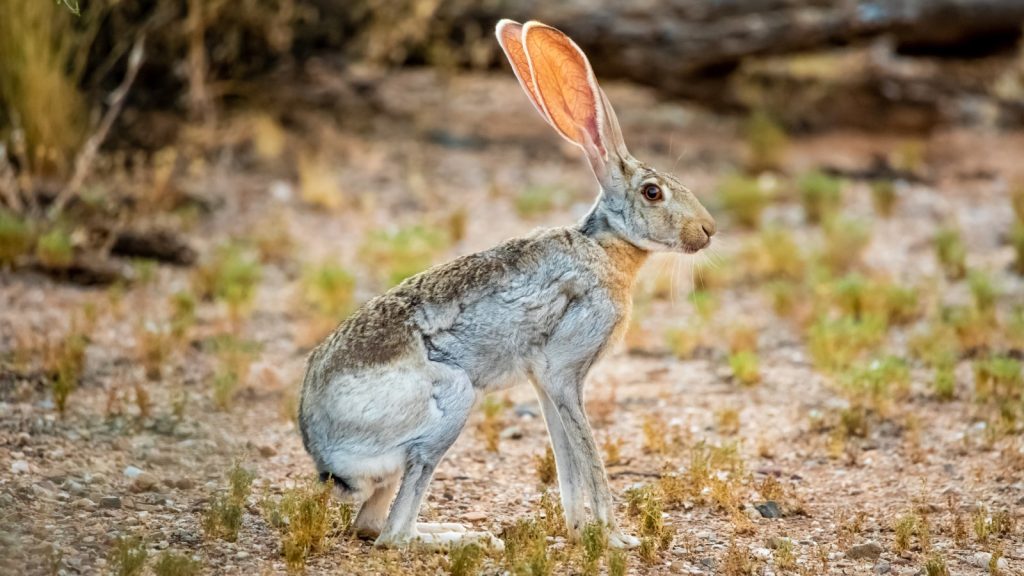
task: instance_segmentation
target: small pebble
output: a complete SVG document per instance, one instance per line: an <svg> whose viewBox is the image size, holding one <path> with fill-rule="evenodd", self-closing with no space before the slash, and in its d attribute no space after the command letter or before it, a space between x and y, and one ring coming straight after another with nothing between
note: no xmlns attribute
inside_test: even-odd
<svg viewBox="0 0 1024 576"><path fill-rule="evenodd" d="M141 469L134 466L128 466L123 470L123 475L128 478L133 479L137 478L137 477L144 472Z"/></svg>
<svg viewBox="0 0 1024 576"><path fill-rule="evenodd" d="M882 547L876 542L871 541L853 546L846 554L846 557L854 560L865 559L876 560L880 555L882 551Z"/></svg>
<svg viewBox="0 0 1024 576"><path fill-rule="evenodd" d="M99 504L100 508L105 509L117 509L121 508L122 504L121 498L117 496L105 496L100 499Z"/></svg>
<svg viewBox="0 0 1024 576"><path fill-rule="evenodd" d="M25 460L16 460L11 463L10 468L12 473L17 474L21 474L28 473L30 469L29 463Z"/></svg>

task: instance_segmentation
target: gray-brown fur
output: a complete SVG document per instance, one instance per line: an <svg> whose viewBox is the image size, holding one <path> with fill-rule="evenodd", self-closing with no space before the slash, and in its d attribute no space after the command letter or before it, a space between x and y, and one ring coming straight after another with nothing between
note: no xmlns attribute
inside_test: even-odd
<svg viewBox="0 0 1024 576"><path fill-rule="evenodd" d="M561 495L571 536L577 537L583 525L584 500L589 500L592 513L609 527L613 546L634 546L639 541L617 530L603 465L583 408L583 387L588 370L611 347L629 320L632 283L649 252L656 250L694 252L709 243L715 223L693 195L673 177L653 170L628 154L609 103L599 89L593 96L600 124L602 142L580 141L602 186L599 197L590 213L576 226L539 231L426 270L362 306L310 355L300 405L300 425L305 445L321 473L338 479L347 496L362 505L354 525L360 533L378 536L379 545L402 545L416 539L444 546L471 536L448 525L416 525L416 513L433 470L462 429L480 394L528 381L535 387L554 446ZM518 33L517 24L503 22L498 29ZM589 68L572 77L586 79ZM544 115L544 105L534 102Z"/></svg>

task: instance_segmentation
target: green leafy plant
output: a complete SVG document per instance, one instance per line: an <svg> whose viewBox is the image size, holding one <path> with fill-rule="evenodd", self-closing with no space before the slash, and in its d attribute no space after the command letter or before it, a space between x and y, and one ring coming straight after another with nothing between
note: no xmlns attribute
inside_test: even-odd
<svg viewBox="0 0 1024 576"><path fill-rule="evenodd" d="M728 360L730 368L736 380L745 386L751 386L759 382L761 378L759 366L759 359L756 352L748 350L743 350L729 355Z"/></svg>

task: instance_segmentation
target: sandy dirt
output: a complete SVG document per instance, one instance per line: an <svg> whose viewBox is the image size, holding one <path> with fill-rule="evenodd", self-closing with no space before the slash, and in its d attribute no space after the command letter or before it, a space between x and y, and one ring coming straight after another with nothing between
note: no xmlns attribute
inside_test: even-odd
<svg viewBox="0 0 1024 576"><path fill-rule="evenodd" d="M294 244L279 261L264 263L256 298L244 318L232 324L222 303L202 302L185 344L171 350L159 378L147 380L136 350L140 324L166 320L170 295L190 287L191 270L159 266L150 281L119 290L75 288L27 273L0 273L0 572L7 574L98 574L110 570L109 551L118 536L143 536L153 558L168 549L197 556L209 574L285 573L278 530L266 520L259 502L307 481L314 472L291 417L306 355L323 323L302 309L299 296L303 268L327 260L340 263L357 276L357 302L382 289L358 252L370 231L420 223L439 226L464 211L464 236L436 255L441 260L484 248L539 226L572 224L590 205L595 185L582 160L542 123L507 75L441 78L431 73L398 74L381 88L382 112L360 129L338 128L312 111L274 160L261 159L245 141L231 157L213 160L181 185L224 198L224 204L190 233L204 255L230 238L283 232ZM737 514L692 499L664 512L673 540L651 563L630 554L630 574L720 574L730 545L746 552L756 574L922 574L926 559L941 554L953 575L989 574L986 554L1001 551L1006 575L1024 572L1024 448L1018 431L991 442L973 399L971 359L956 365L957 399L940 403L931 392L931 371L911 362L911 391L861 437L836 450L827 422L849 404L831 377L814 368L799 327L774 313L763 286L739 280L713 289L718 307L703 321L691 295L696 258L666 255L647 263L637 289L638 306L633 329L622 346L590 373L588 395L598 443L620 442L620 461L607 466L622 522L636 531L625 510L624 491L673 472L685 474L697 445L736 445L743 469ZM924 150L930 184L898 184L900 199L892 218L875 217L867 183L854 181L844 185L842 212L872 225L862 268L923 289L933 301L964 302L970 297L964 282L943 279L930 241L938 226L953 221L963 233L969 267L987 270L1001 289L1001 314L1024 302L1024 282L1008 269L1014 255L1004 241L1013 216L1009 208L1010 183L1023 174L1024 135L960 130L920 138L846 133L792 139L784 166L789 174L824 165L863 169L875 154L891 154L914 141ZM421 512L421 519L459 522L498 533L517 518L537 515L542 491L535 465L548 441L531 389L525 384L501 394L499 452L488 452L475 416L439 468ZM737 122L657 100L647 92L615 84L607 87L635 155L683 178L718 218L720 231L710 258L722 270L744 271L746 250L757 235L737 228L715 203L715 184L744 158ZM370 544L339 535L326 550L309 557L307 574L445 573L445 554L374 550ZM60 416L34 353L17 369L14 356L68 330L86 305L96 311L86 346L85 375ZM200 518L236 460L256 474L236 543L204 536ZM208 341L223 332L257 344L259 350L227 410L216 407L210 389L218 365ZM315 149L342 201L334 212L303 202L295 154ZM737 383L727 362L728 334L737 325L757 329L762 381L750 387ZM821 231L805 224L796 200L773 201L763 218L791 232L804 247L821 243ZM914 539L908 551L895 552L893 525L913 510L929 519L930 551ZM979 543L970 525L980 508L1009 512L1019 525L1010 533ZM516 214L514 199L524 189L557 189L564 199L548 212L527 219ZM689 359L670 354L664 332L696 326L707 342ZM769 477L779 481L787 493L783 518L765 518L754 506L766 501L757 489ZM921 322L891 330L884 350L900 356ZM779 536L791 539L797 567L779 569L772 544ZM668 447L652 453L644 427L663 423ZM954 543L954 519L967 522L967 541ZM504 573L500 555L485 562L483 573ZM139 413L137 387L149 397L148 415ZM880 548L857 560L852 547ZM561 565L555 573L578 573L578 565ZM554 538L551 549L567 548L563 538Z"/></svg>

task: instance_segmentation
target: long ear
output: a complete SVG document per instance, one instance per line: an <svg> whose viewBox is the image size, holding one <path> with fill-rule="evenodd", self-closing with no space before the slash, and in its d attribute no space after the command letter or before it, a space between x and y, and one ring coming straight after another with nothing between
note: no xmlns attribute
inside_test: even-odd
<svg viewBox="0 0 1024 576"><path fill-rule="evenodd" d="M530 71L528 58L522 42L523 25L519 23L508 19L502 19L496 26L496 37L524 91L538 112L546 121L551 122L541 103Z"/></svg>

